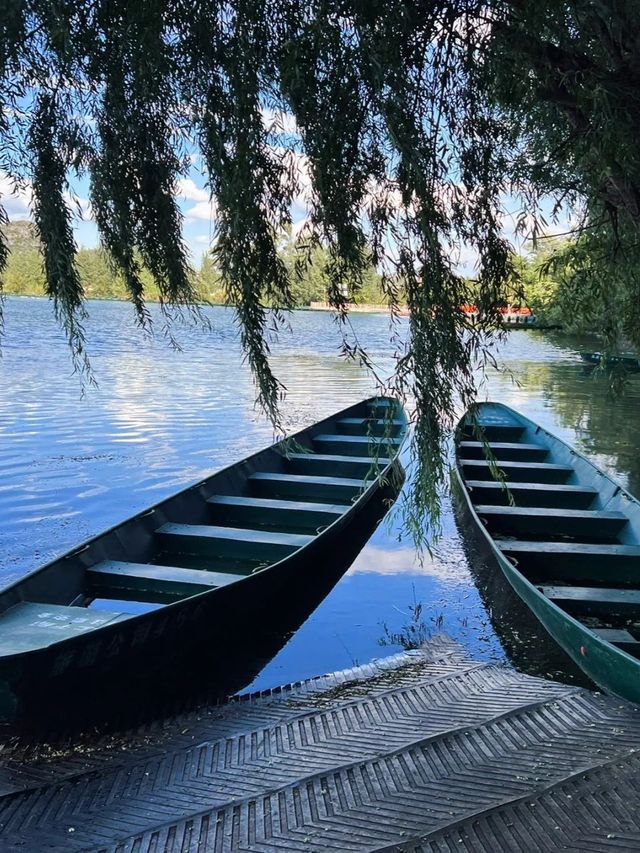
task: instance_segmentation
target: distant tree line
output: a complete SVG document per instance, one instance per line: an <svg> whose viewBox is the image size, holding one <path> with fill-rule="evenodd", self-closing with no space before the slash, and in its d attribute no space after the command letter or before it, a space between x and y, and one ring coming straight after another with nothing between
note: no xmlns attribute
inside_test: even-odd
<svg viewBox="0 0 640 853"><path fill-rule="evenodd" d="M10 223L3 228L11 251L4 278L4 290L7 294L40 296L46 292L42 256L37 236L31 223L25 220ZM321 248L315 249L311 256L311 262L302 269L296 269L296 247L294 241L286 240L280 248L280 254L292 278L292 289L296 307L304 307L315 301L325 301L329 278L324 270L327 253ZM130 295L121 276L112 267L105 252L98 248L80 248L77 257L78 267L86 298L130 300ZM199 268L193 271L195 289L202 300L220 304L225 303L225 294L221 276L210 253L206 253L202 256ZM372 267L365 273L357 298L357 303L386 304L378 273ZM160 296L151 274L142 266L141 276L148 299L157 300Z"/></svg>
<svg viewBox="0 0 640 853"><path fill-rule="evenodd" d="M588 241L584 236L579 240L559 238L541 240L534 250L524 255L513 255L515 275L512 285L513 304L525 304L531 307L542 324L561 325L568 331L577 333L592 331L608 334L617 331L608 327L621 321L621 307L615 304L616 295L621 292L614 286L608 289L601 286L595 264L589 280ZM4 226L11 252L5 276L5 293L19 295L43 295L45 286L41 252L33 225L27 221L17 221ZM303 307L326 299L329 282L325 269L328 254L319 246L310 254L310 263L301 268L295 262L301 256L295 241L288 239L279 247L280 255L291 277L295 307ZM126 300L130 298L121 276L110 266L106 253L100 249L81 248L78 252L78 266L87 298ZM199 268L193 272L195 288L201 299L216 304L226 303L222 279L211 254L206 253L202 256ZM356 298L357 303L382 305L386 303L380 276L372 266L365 274ZM159 299L159 292L149 272L143 266L141 274L149 299ZM469 281L471 296L474 291L473 281ZM399 302L404 302L401 287Z"/></svg>
<svg viewBox="0 0 640 853"><path fill-rule="evenodd" d="M532 308L541 324L562 326L565 331L578 334L592 332L602 335L606 341L624 341L627 337L625 326L628 315L626 308L628 297L625 287L620 286L611 273L606 282L602 281L603 273L597 239L588 234L582 234L577 239L555 238L541 240L531 253L514 257L514 269L519 280L518 285L528 306Z"/></svg>

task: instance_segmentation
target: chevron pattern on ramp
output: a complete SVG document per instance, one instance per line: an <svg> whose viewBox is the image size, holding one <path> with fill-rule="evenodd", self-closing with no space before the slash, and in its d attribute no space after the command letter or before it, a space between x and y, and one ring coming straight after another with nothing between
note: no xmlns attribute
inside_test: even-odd
<svg viewBox="0 0 640 853"><path fill-rule="evenodd" d="M115 853L182 853L188 851L400 851L605 850L640 850L640 819L635 820L640 793L640 720L636 706L576 688L518 674L510 668L468 661L456 645L439 638L414 654L167 720L131 735L127 750L99 741L83 762L70 746L46 758L27 745L14 745L0 803L0 851L61 851L88 850Z"/></svg>

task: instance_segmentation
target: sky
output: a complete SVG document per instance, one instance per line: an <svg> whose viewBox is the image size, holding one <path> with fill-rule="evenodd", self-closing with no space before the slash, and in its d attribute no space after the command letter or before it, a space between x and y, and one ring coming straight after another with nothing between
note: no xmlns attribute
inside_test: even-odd
<svg viewBox="0 0 640 853"><path fill-rule="evenodd" d="M202 257L211 245L215 229L215 204L211 203L204 176L198 165L199 155L193 154L188 174L178 180L177 199L184 218L183 231L184 239L194 266L199 267ZM73 181L68 198L72 210L76 211L74 225L75 237L79 247L94 248L99 245L98 232L90 210L88 177ZM0 171L0 199L10 220L29 219L30 194L28 185L17 191ZM296 154L300 194L295 198L291 209L294 233L303 225L308 214L307 195L310 185L309 173L304 155ZM515 236L516 214L519 206L516 199L504 196L503 233L521 254L527 250L523 241ZM473 277L476 263L476 254L469 246L452 247L452 254L458 273ZM548 236L567 233L572 225L568 213L563 210L554 222L551 215L552 201L543 204L542 212L548 223L545 230Z"/></svg>
<svg viewBox="0 0 640 853"><path fill-rule="evenodd" d="M193 262L199 266L201 257L210 246L214 228L214 209L210 202L204 179L196 168L192 167L189 174L179 181L179 193L177 197L184 217L184 236ZM97 229L91 213L91 207L88 200L89 192L88 179L74 181L72 188L73 195L79 200L81 216L74 215L74 232L79 247L94 248L98 246L99 242ZM29 188L15 191L8 179L0 174L0 198L10 220L30 219L30 195ZM71 200L71 193L68 197L75 215L76 206Z"/></svg>

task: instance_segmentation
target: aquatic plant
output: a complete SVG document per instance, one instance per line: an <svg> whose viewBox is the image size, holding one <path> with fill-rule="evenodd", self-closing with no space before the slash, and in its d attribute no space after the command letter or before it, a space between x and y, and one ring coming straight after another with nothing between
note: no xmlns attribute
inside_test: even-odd
<svg viewBox="0 0 640 853"><path fill-rule="evenodd" d="M434 627L429 627L423 618L424 604L416 599L415 587L412 583L413 603L408 606L408 612L404 615L408 616L408 621L396 631L390 629L387 623L382 623L383 634L378 641L379 646L399 646L406 651L417 649L423 646L433 633L441 630L444 623L444 613L438 613L429 617Z"/></svg>

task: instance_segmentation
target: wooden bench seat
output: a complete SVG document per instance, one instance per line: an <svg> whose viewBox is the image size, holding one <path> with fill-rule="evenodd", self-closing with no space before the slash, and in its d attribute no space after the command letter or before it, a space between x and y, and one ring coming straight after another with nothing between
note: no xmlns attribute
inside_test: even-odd
<svg viewBox="0 0 640 853"><path fill-rule="evenodd" d="M86 574L91 586L91 592L97 597L120 597L124 594L137 600L164 602L193 595L236 582L239 578L238 574L199 570L170 566L151 564L143 564L115 561L105 561L89 568Z"/></svg>
<svg viewBox="0 0 640 853"><path fill-rule="evenodd" d="M514 442L521 436L524 431L524 427L516 422L505 419L501 420L496 419L491 421L482 421L477 425L481 430L484 437L490 442ZM465 437L473 440L478 438L477 432L471 424L467 424L464 429L463 433Z"/></svg>
<svg viewBox="0 0 640 853"><path fill-rule="evenodd" d="M608 540L615 539L628 522L627 516L620 512L611 512L595 510L574 510L553 508L477 505L475 509L480 518L484 520L492 533L519 535L539 535L582 537L588 540Z"/></svg>
<svg viewBox="0 0 640 853"><path fill-rule="evenodd" d="M501 550L517 553L544 553L548 555L576 555L585 558L589 556L601 556L609 558L627 557L640 560L640 546L636 545L614 544L596 544L565 542L549 542L506 540L497 542Z"/></svg>
<svg viewBox="0 0 640 853"><path fill-rule="evenodd" d="M251 475L248 479L249 486L256 495L266 497L299 500L348 505L360 494L367 484L363 479L320 476L258 472Z"/></svg>
<svg viewBox="0 0 640 853"><path fill-rule="evenodd" d="M580 617L593 615L604 619L615 618L632 618L640 613L640 589L623 589L617 588L553 585L555 586L539 586L540 591L550 600L566 611Z"/></svg>
<svg viewBox="0 0 640 853"><path fill-rule="evenodd" d="M212 509L215 522L223 526L258 527L275 527L279 529L311 531L315 533L320 527L325 527L337 520L345 511L346 505L240 496L213 495L207 502Z"/></svg>
<svg viewBox="0 0 640 853"><path fill-rule="evenodd" d="M380 398L369 402L367 405L367 409L371 417L387 416L390 409L395 409L397 404L395 400L385 399Z"/></svg>
<svg viewBox="0 0 640 853"><path fill-rule="evenodd" d="M640 586L640 547L632 545L614 544L596 544L565 542L549 542L505 540L495 542L505 556L515 558L520 569L529 577L544 580L588 581L603 586L607 584L634 584Z"/></svg>
<svg viewBox="0 0 640 853"><path fill-rule="evenodd" d="M363 435L384 436L397 436L404 426L404 421L397 419L373 418L359 418L352 417L348 418L343 418L336 421L336 428L340 433L359 436Z"/></svg>
<svg viewBox="0 0 640 853"><path fill-rule="evenodd" d="M315 453L290 453L285 458L285 464L292 472L329 476L336 474L346 477L364 478L368 475L372 475L381 470L391 461L388 457L382 456L377 458L368 456L350 456Z"/></svg>
<svg viewBox="0 0 640 853"><path fill-rule="evenodd" d="M376 453L381 452L386 448L398 449L402 443L402 439L380 437L331 434L319 434L314 437L313 441L319 452L324 453L355 456L369 455L375 457Z"/></svg>
<svg viewBox="0 0 640 853"><path fill-rule="evenodd" d="M574 469L567 465L539 462L520 462L500 461L498 467L503 473L507 481L512 482L546 483L555 484L564 484L574 472ZM469 476L476 480L490 480L494 479L492 467L485 459L462 459L461 464L465 476Z"/></svg>
<svg viewBox="0 0 640 853"><path fill-rule="evenodd" d="M635 656L640 655L640 642L628 631L624 629L612 628L602 628L598 629L592 629L592 632L601 639Z"/></svg>
<svg viewBox="0 0 640 853"><path fill-rule="evenodd" d="M508 485L509 493L501 483L490 480L480 480L468 479L465 483L470 492L471 498L474 505L496 504L494 505L509 505L508 495L510 493L516 506L531 507L551 507L577 509L588 508L599 494L595 488L587 486L556 484L549 484L530 482L510 482Z"/></svg>
<svg viewBox="0 0 640 853"><path fill-rule="evenodd" d="M515 442L493 442L489 444L491 451L497 460L512 461L543 461L549 453L548 448L540 445ZM465 459L485 459L485 445L480 441L468 440L459 442L459 455Z"/></svg>
<svg viewBox="0 0 640 853"><path fill-rule="evenodd" d="M195 525L175 523L165 523L155 532L161 547L167 553L197 555L207 557L256 560L265 562L280 560L313 540L314 536L244 528L207 525Z"/></svg>
<svg viewBox="0 0 640 853"><path fill-rule="evenodd" d="M70 638L122 620L130 618L131 614L126 613L102 611L91 611L83 607L73 607L55 604L31 602L21 602L0 614L0 656L15 654L48 646L56 642Z"/></svg>

